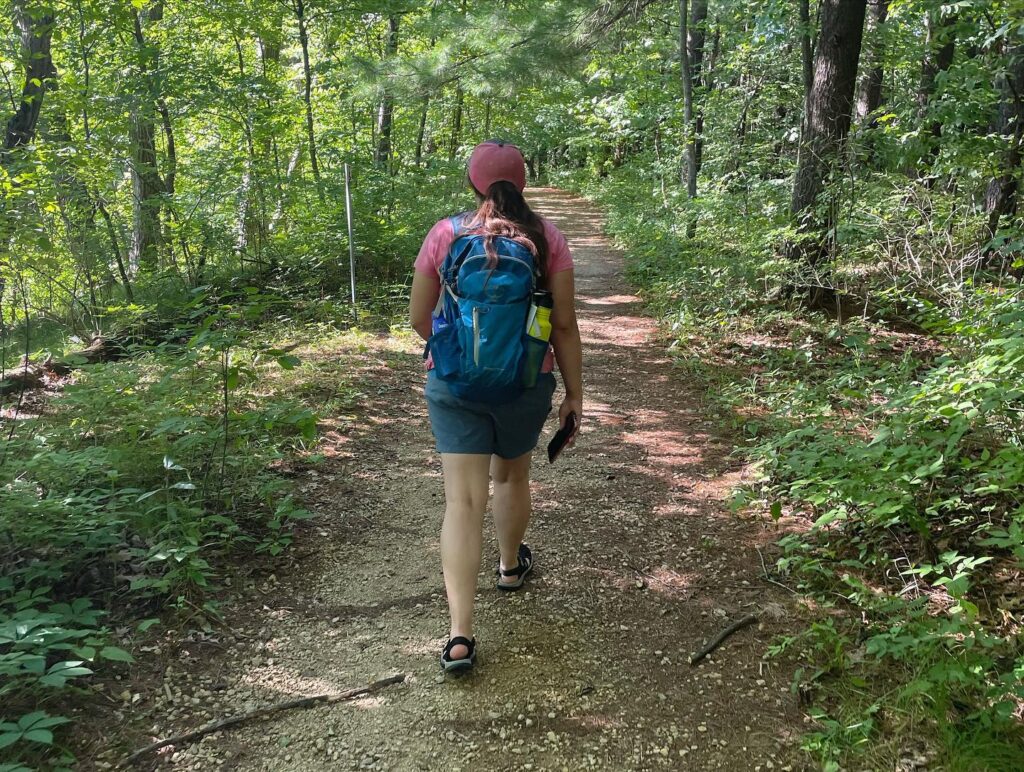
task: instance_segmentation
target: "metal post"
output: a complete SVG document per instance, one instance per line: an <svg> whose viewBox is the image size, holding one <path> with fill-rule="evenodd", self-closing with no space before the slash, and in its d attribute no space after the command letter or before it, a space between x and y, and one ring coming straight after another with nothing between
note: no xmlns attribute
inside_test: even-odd
<svg viewBox="0 0 1024 772"><path fill-rule="evenodd" d="M354 256L353 223L351 203L350 182L350 166L346 162L344 166L345 180L345 196L350 266L351 300L354 318L358 319L356 305L355 261Z"/></svg>

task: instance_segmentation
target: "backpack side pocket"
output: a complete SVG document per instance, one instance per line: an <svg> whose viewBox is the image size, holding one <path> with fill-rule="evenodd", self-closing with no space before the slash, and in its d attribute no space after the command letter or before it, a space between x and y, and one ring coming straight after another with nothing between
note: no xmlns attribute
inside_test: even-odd
<svg viewBox="0 0 1024 772"><path fill-rule="evenodd" d="M434 333L427 342L427 347L432 358L434 369L438 377L444 380L450 380L458 378L460 371L460 363L462 355L457 324L447 324Z"/></svg>
<svg viewBox="0 0 1024 772"><path fill-rule="evenodd" d="M549 341L523 334L523 341L524 352L522 362L522 376L521 381L524 388L531 388L535 386L549 347Z"/></svg>

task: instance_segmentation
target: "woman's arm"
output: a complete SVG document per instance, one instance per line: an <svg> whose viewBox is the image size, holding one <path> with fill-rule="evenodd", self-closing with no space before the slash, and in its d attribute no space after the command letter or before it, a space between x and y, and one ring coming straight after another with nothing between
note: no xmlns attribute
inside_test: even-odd
<svg viewBox="0 0 1024 772"><path fill-rule="evenodd" d="M559 410L559 424L564 427L566 416L571 412L575 412L577 417L577 431L583 414L582 355L582 347L575 308L574 270L565 270L550 275L547 282L553 298L551 342L566 391L566 396Z"/></svg>
<svg viewBox="0 0 1024 772"><path fill-rule="evenodd" d="M436 304L440 293L440 282L438 277L429 275L417 270L414 274L410 300L410 322L414 330L425 340L429 339L432 331L432 324L431 315Z"/></svg>

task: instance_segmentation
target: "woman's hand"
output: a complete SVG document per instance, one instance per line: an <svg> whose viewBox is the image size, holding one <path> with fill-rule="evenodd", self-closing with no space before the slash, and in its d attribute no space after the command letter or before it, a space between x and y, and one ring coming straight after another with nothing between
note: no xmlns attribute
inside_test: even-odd
<svg viewBox="0 0 1024 772"><path fill-rule="evenodd" d="M566 419L570 413L575 413L576 417L576 425L572 435L566 443L571 445L579 431L583 416L582 405L582 398L574 398L566 397L562 402L559 409L559 428L565 427Z"/></svg>

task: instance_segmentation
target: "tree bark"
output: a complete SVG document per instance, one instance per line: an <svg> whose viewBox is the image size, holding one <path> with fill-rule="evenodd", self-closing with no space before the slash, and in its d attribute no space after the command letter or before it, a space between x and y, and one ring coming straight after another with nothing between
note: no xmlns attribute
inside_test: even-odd
<svg viewBox="0 0 1024 772"><path fill-rule="evenodd" d="M311 101L312 83L312 77L309 53L309 39L307 23L305 0L294 0L293 6L298 24L299 38L302 54L304 89L304 100L307 135L307 142L309 147L310 165L320 201L324 203L325 197L321 181L316 142L313 110Z"/></svg>
<svg viewBox="0 0 1024 772"><path fill-rule="evenodd" d="M688 0L679 0L680 36L679 45L684 112L683 120L685 145L681 181L685 187L688 199L695 199L697 190L697 173L695 149L696 145L696 138L693 123L693 83L689 49L687 44L688 38ZM687 225L687 237L693 237L695 230L695 220L691 215Z"/></svg>
<svg viewBox="0 0 1024 772"><path fill-rule="evenodd" d="M51 45L55 17L52 11L34 15L29 13L30 0L14 0L13 5L16 29L20 35L25 76L19 105L7 122L0 162L6 169L11 162L13 150L30 143L34 140L44 96L55 73L52 60Z"/></svg>
<svg viewBox="0 0 1024 772"><path fill-rule="evenodd" d="M851 122L851 113L863 32L866 4L865 0L823 0L821 26L816 47L813 84L809 95L805 129L801 144L800 157L794 179L791 203L791 213L805 233L813 233L817 244L809 250L802 244L796 251L813 266L831 252L822 236L830 231L832 215L828 215L824 223L818 222L814 210L829 173L838 163Z"/></svg>
<svg viewBox="0 0 1024 772"><path fill-rule="evenodd" d="M799 11L802 75L804 99L804 108L802 120L805 124L808 110L808 103L813 84L813 61L812 38L813 31L811 27L809 0L799 0Z"/></svg>
<svg viewBox="0 0 1024 772"><path fill-rule="evenodd" d="M143 11L133 10L134 31L145 90L141 103L133 109L131 119L131 161L133 225L129 263L133 271L149 271L157 268L162 237L160 221L161 199L167 188L159 173L154 112L159 96L153 74L159 67L158 52L147 45L144 28L163 20L163 0L155 0Z"/></svg>
<svg viewBox="0 0 1024 772"><path fill-rule="evenodd" d="M456 83L456 103L453 118L451 140L449 152L449 161L454 162L457 156L461 141L464 99L464 92L460 82Z"/></svg>
<svg viewBox="0 0 1024 772"><path fill-rule="evenodd" d="M394 98L389 83L384 89L378 115L377 131L378 137L375 154L375 165L389 167L392 154L392 132L394 105ZM399 17L393 14L388 17L388 31L385 49L385 54L388 59L392 59L397 56L398 49Z"/></svg>
<svg viewBox="0 0 1024 772"><path fill-rule="evenodd" d="M421 165L422 160L424 139L429 106L429 96L424 96L421 111L417 134L415 150L415 158L414 163L417 168Z"/></svg>
<svg viewBox="0 0 1024 772"><path fill-rule="evenodd" d="M687 30L687 51L690 61L692 86L699 88L704 96L695 109L694 124L694 160L695 178L699 175L703 157L704 100L711 85L711 62L705 63L704 58L706 42L706 25L708 9L708 0L693 0Z"/></svg>
<svg viewBox="0 0 1024 772"><path fill-rule="evenodd" d="M266 181L273 176L277 183L276 191L279 196L283 196L280 171L277 161L275 140L271 132L265 129L258 130L259 124L251 115L246 129L249 155L243 177L237 233L236 249L239 255L253 256L258 266L262 266L264 247L268 239L270 218L268 214L267 186ZM267 86L277 77L284 39L283 29L283 6L276 4L260 30L256 43L261 78ZM268 95L262 101L268 113L274 108ZM262 90L267 94L272 93L272 89L267 87ZM240 57L240 73L242 65Z"/></svg>
<svg viewBox="0 0 1024 772"><path fill-rule="evenodd" d="M19 148L29 144L34 140L41 108L54 71L51 50L52 35L56 16L51 12L33 15L29 13L29 0L14 0L13 5L15 27L20 36L24 79L20 101L5 126L3 144L0 148L0 166L10 176L16 161ZM10 204L6 195L0 197L0 258L5 258L9 250L13 231L13 220L9 211ZM6 288L6 276L0 272L0 308ZM0 327L4 322L0 316Z"/></svg>
<svg viewBox="0 0 1024 772"><path fill-rule="evenodd" d="M1008 138L1008 144L1002 163L1002 174L990 181L986 193L985 203L988 214L987 227L989 238L993 238L998 231L1000 219L1005 216L1012 216L1017 212L1019 179L1024 139L1024 44L1019 43L1007 49L1008 65L1006 71L998 76L997 83L1001 93L1001 98L995 128L998 133Z"/></svg>
<svg viewBox="0 0 1024 772"><path fill-rule="evenodd" d="M856 106L856 116L859 124L870 120L872 127L876 122L871 115L881 106L884 75L883 67L885 24L889 8L889 0L871 0L868 5L868 10L864 66L859 85Z"/></svg>
<svg viewBox="0 0 1024 772"><path fill-rule="evenodd" d="M934 8L926 16L926 40L919 87L917 96L919 115L923 123L927 121L930 104L935 95L935 86L938 75L949 69L953 61L955 50L955 27L958 17L954 14L942 14L941 8ZM928 151L933 161L939 150L938 140L942 134L942 121L932 120L928 124ZM926 164L930 166L930 159Z"/></svg>

